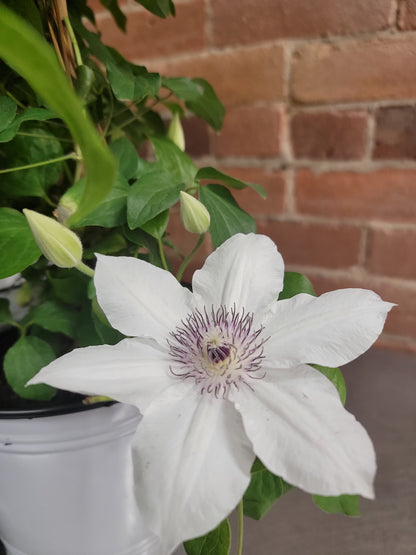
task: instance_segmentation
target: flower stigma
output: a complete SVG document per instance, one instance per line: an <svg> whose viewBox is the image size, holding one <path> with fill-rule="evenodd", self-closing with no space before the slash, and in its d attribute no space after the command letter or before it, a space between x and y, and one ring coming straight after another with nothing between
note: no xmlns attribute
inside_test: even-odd
<svg viewBox="0 0 416 555"><path fill-rule="evenodd" d="M243 309L239 312L234 305L230 310L222 304L219 308L211 307L210 312L204 307L203 312L197 309L190 313L170 335L168 342L170 355L175 363L174 367L170 366L171 373L183 379L193 379L195 383L200 389L200 394L209 394L217 398L225 398L232 387L238 388L243 384L254 390L250 379L260 379L265 376L265 372L260 373L263 359L263 346L269 337L262 338L263 326L253 331L253 314L247 312Z"/></svg>

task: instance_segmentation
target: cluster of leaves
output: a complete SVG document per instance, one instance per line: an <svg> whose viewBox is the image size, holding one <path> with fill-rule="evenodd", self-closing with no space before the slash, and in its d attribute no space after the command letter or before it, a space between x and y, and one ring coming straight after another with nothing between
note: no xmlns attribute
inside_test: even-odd
<svg viewBox="0 0 416 555"><path fill-rule="evenodd" d="M84 245L84 259L93 266L95 253L140 256L158 266L169 265L162 251L173 247L166 231L171 208L177 204L181 190L197 195L211 215L210 234L215 247L235 233L255 231L255 220L238 206L229 189L242 189L249 185L210 167L198 168L189 156L166 137L165 123L160 114L160 105L183 116L186 112L205 119L215 131L221 128L225 109L206 80L195 78L167 78L127 61L115 50L104 45L98 33L91 30L94 20L93 13L82 0L71 2L70 18L82 61L78 60L73 82L77 99L68 94L68 80L54 58L55 54L39 47L40 33L44 34L43 42L47 42L45 13L34 0L19 0L8 4L16 11L24 15L32 28L21 31L20 51L11 52L7 26L2 33L0 103L0 279L20 272L25 280L19 303L28 305L28 313L19 322L12 316L7 299L3 299L0 322L11 324L20 330L21 338L7 353L4 366L7 381L20 396L33 399L49 399L53 394L52 389L39 386L24 387L24 383L43 366L73 346L114 342L120 337L106 325L93 294L88 292L88 280L76 271L49 267L43 258L21 211L25 207L50 216L55 215L78 233ZM141 4L160 17L165 17L174 12L172 1L142 0ZM124 26L117 2L102 2L111 11L119 25ZM152 147L154 161L141 157L138 153L146 144ZM263 195L262 187L250 185ZM90 22L89 29L84 25L85 17ZM94 127L100 132L93 135L90 129ZM87 112L94 125L84 118Z"/></svg>
<svg viewBox="0 0 416 555"><path fill-rule="evenodd" d="M167 233L170 209L177 204L181 190L196 195L208 210L211 220L209 234L215 247L234 234L255 232L254 219L239 207L231 191L250 186L264 197L261 186L240 181L211 167L198 168L189 156L167 138L164 119L160 115L160 105L183 116L189 113L202 118L217 132L221 127L225 110L209 83L199 78L167 78L127 61L115 50L103 44L99 34L93 30L95 16L83 0L72 1L70 17L82 61L78 60L73 79L74 94L50 47L43 47L50 38L41 1L18 0L5 3L26 17L29 27L22 27L20 45L12 52L8 46L13 32L13 20L0 13L0 74L0 279L20 272L23 280L17 295L17 303L27 308L24 316L17 319L6 298L0 299L0 323L15 326L21 336L5 355L4 371L9 384L22 397L39 400L50 400L56 392L48 386L38 385L25 388L24 384L44 365L74 347L118 342L122 336L110 327L97 303L91 279L77 271L52 267L41 255L22 212L25 207L50 216L55 215L76 231L83 241L85 261L93 266L95 253L141 257L160 267L168 265L163 251L174 248ZM252 469L252 480L244 498L244 514L255 519L260 519L291 486L272 474L256 459ZM185 543L188 554L228 553L230 540L228 520L207 536ZM325 511L357 514L357 497L326 498L314 496L315 503ZM286 272L283 299L302 292L314 294L310 284L302 275ZM137 0L159 18L175 14L172 0ZM338 388L341 399L345 401L345 387L340 370L318 367ZM127 21L116 0L101 0L122 29ZM145 145L150 145L153 156L145 158L139 155Z"/></svg>

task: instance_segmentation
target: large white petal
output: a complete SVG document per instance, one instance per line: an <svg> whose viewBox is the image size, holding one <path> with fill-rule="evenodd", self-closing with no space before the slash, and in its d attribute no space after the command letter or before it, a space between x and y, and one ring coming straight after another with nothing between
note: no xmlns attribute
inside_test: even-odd
<svg viewBox="0 0 416 555"><path fill-rule="evenodd" d="M128 257L116 257L97 255L97 263L94 279L99 303L113 327L120 330L123 334L133 336L152 337L162 344L164 344L169 331L175 328L178 323L190 310L190 301L191 293L177 282L173 275L142 260Z"/></svg>
<svg viewBox="0 0 416 555"><path fill-rule="evenodd" d="M271 336L265 346L266 364L281 367L295 366L304 363L315 363L332 367L344 364L351 361L363 353L375 342L382 330L388 312L395 305L383 301L375 292L361 289L345 289L329 292L318 297L302 294L276 303L269 314L264 334Z"/></svg>
<svg viewBox="0 0 416 555"><path fill-rule="evenodd" d="M141 510L149 526L160 538L163 545L163 554L171 553L177 545L188 539L202 535L211 530L233 510L240 500L250 481L250 470L255 456L245 433L240 416L231 403L222 399L214 399L200 394L194 384L179 382L180 387L174 386L148 408L138 428L133 444L133 456L135 471L137 498Z"/></svg>
<svg viewBox="0 0 416 555"><path fill-rule="evenodd" d="M373 484L376 468L374 449L367 433L351 414L344 409L335 388L330 381L313 368L305 365L299 367L269 372L265 378L254 383L254 392L245 387L231 395L241 413L247 434L251 440L256 454L270 471L282 477L290 483L310 493L332 496L344 494L359 494L369 498L374 498Z"/></svg>
<svg viewBox="0 0 416 555"><path fill-rule="evenodd" d="M147 340L133 339L126 339L113 346L105 345L88 347L75 350L57 359L42 369L35 377L30 380L29 384L46 383L58 388L90 395L105 395L113 399L135 405L142 411L155 397L177 380L169 371L170 360L165 352Z"/></svg>
<svg viewBox="0 0 416 555"><path fill-rule="evenodd" d="M196 301L198 305L202 304L208 307L222 304L231 307L235 304L238 309L243 307L249 312L255 312L265 307L277 298L283 286L284 264L281 256L272 240L266 236L251 234L246 235L238 234L233 236L216 249L206 260L204 266L199 270L195 272L192 283Z"/></svg>

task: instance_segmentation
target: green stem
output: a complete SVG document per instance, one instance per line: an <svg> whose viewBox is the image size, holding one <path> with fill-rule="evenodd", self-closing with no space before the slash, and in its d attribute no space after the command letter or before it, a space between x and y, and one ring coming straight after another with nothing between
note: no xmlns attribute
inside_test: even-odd
<svg viewBox="0 0 416 555"><path fill-rule="evenodd" d="M78 265L75 266L79 271L90 277L94 277L94 270L89 267L81 261Z"/></svg>
<svg viewBox="0 0 416 555"><path fill-rule="evenodd" d="M15 134L21 136L27 136L42 139L48 139L56 140L56 139L62 142L72 143L73 141L70 139L56 137L55 135L47 135L28 132L19 131Z"/></svg>
<svg viewBox="0 0 416 555"><path fill-rule="evenodd" d="M244 524L243 503L243 502L242 498L238 506L238 540L237 555L242 555L243 551L243 542Z"/></svg>
<svg viewBox="0 0 416 555"><path fill-rule="evenodd" d="M42 166L70 159L78 160L80 158L74 153L69 153L71 154L64 155L56 158L30 164L0 170L0 174L4 174L33 168Z"/></svg>
<svg viewBox="0 0 416 555"><path fill-rule="evenodd" d="M83 64L83 62L81 54L78 43L76 39L74 31L69 18L68 16L65 16L63 20L67 28L73 47L76 61L78 66L84 65Z"/></svg>
<svg viewBox="0 0 416 555"><path fill-rule="evenodd" d="M16 103L20 108L24 109L26 108L24 104L17 99L14 95L3 87L1 87L2 89L8 97Z"/></svg>
<svg viewBox="0 0 416 555"><path fill-rule="evenodd" d="M156 241L158 241L159 252L161 259L163 267L165 270L169 271L169 268L166 259L164 251L163 246L162 240L160 238Z"/></svg>
<svg viewBox="0 0 416 555"><path fill-rule="evenodd" d="M179 281L181 281L182 276L186 268L196 252L199 249L203 242L205 235L206 234L201 234L199 237L197 242L195 246L192 251L188 254L182 262L177 273L176 278Z"/></svg>

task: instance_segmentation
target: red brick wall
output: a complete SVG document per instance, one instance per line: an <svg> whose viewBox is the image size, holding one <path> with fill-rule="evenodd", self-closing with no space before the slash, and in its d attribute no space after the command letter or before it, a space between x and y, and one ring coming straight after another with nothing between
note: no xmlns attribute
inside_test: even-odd
<svg viewBox="0 0 416 555"><path fill-rule="evenodd" d="M186 121L188 152L201 164L212 164L238 177L263 184L269 193L265 202L246 189L237 195L240 205L256 216L259 231L268 234L276 241L290 269L301 271L310 277L318 292L344 286L370 287L400 306L391 313L382 340L385 344L416 349L416 0L246 0L176 0L177 18L163 21L142 10L131 0L122 2L129 17L127 37L117 30L109 15L97 8L98 22L105 42L119 49L127 58L166 74L208 78L228 109L223 130L218 135L196 120Z"/></svg>

